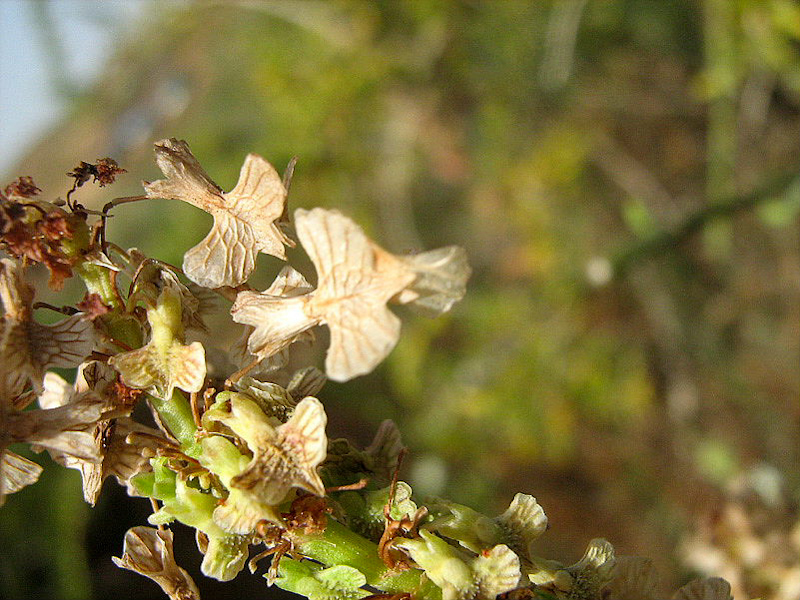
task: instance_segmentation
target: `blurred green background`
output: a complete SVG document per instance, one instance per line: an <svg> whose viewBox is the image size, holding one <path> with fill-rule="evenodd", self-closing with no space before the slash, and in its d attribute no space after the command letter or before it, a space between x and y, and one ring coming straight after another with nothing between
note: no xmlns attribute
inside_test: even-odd
<svg viewBox="0 0 800 600"><path fill-rule="evenodd" d="M737 599L796 600L800 587L798 500L800 321L800 5L794 0L353 1L246 1L147 3L95 86L70 98L68 115L23 158L11 175L32 175L47 197L63 195L69 187L64 173L79 162L110 155L129 171L113 188L81 190L80 201L95 208L112 197L139 194L139 181L158 178L151 143L166 136L186 139L207 171L225 189L233 188L245 153L257 152L281 169L297 155L290 207L333 206L352 216L385 248L398 253L455 244L466 247L474 271L465 300L434 322L403 311L403 333L398 347L375 373L321 392L330 416L329 434L367 444L381 419L395 419L411 452L403 475L420 495L439 495L497 515L519 490L537 496L552 524L538 545L541 555L574 563L591 537L607 537L621 553L652 557L666 592L701 572L731 579ZM82 505L78 474L51 467L39 483L11 497L0 512L0 596L8 598L157 598L156 586L115 569L108 556L120 554L124 530L145 520L149 506L108 484L96 510ZM179 202L151 202L117 208L108 237L124 247L134 246L174 264L207 232L210 217ZM255 576L244 574L226 586L197 578L205 597L280 597ZM255 283L264 288L281 265L262 255ZM199 562L192 538L178 532L191 571Z"/></svg>

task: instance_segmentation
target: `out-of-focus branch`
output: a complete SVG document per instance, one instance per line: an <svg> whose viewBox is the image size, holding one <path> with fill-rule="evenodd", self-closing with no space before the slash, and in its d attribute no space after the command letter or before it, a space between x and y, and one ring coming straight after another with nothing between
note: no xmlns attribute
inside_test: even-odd
<svg viewBox="0 0 800 600"><path fill-rule="evenodd" d="M624 275L632 265L677 247L713 221L733 215L772 200L794 183L800 181L800 171L793 170L774 177L761 186L746 194L738 195L712 203L690 216L673 230L660 232L620 252L611 262L613 277L618 278Z"/></svg>

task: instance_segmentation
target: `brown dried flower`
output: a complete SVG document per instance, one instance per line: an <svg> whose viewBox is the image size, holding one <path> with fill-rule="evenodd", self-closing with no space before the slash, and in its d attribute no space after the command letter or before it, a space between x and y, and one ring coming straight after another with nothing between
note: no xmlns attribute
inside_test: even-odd
<svg viewBox="0 0 800 600"><path fill-rule="evenodd" d="M99 294L93 293L87 293L84 297L76 306L80 311L84 313L84 319L93 320L100 316L110 313L110 307L104 304Z"/></svg>

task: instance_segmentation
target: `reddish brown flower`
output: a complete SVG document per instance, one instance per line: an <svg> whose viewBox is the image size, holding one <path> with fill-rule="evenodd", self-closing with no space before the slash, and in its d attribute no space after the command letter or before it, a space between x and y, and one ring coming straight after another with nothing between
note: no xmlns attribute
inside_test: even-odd
<svg viewBox="0 0 800 600"><path fill-rule="evenodd" d="M42 192L34 183L33 179L28 176L20 176L4 189L4 195L9 198L31 198Z"/></svg>
<svg viewBox="0 0 800 600"><path fill-rule="evenodd" d="M101 187L113 183L117 175L128 171L119 167L115 160L108 157L97 160L94 164L82 161L71 171L67 173L68 176L75 179L73 189L80 187L93 178L93 182L98 183Z"/></svg>
<svg viewBox="0 0 800 600"><path fill-rule="evenodd" d="M93 320L98 317L108 313L111 310L109 306L105 305L99 295L95 293L87 293L84 297L76 306L80 311L84 313L84 318L88 320Z"/></svg>

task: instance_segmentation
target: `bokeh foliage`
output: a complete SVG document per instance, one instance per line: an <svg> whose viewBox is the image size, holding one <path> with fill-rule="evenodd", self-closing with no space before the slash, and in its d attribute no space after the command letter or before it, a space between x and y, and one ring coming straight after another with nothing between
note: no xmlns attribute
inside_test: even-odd
<svg viewBox="0 0 800 600"><path fill-rule="evenodd" d="M800 258L798 239L800 140L800 8L791 0L704 0L696 2L633 0L386 2L201 2L188 6L153 3L96 88L77 101L68 121L22 164L48 194L64 194L63 172L77 162L110 154L129 170L112 194L139 194L138 178L156 179L150 144L166 136L187 139L210 174L225 190L233 187L244 154L257 151L280 169L297 155L290 205L336 207L352 216L388 249L399 253L454 243L467 247L474 272L466 300L446 318L434 322L406 313L401 343L377 373L323 392L331 419L330 432L367 442L381 419L395 418L412 452L406 476L416 489L494 512L507 504L515 490L535 494L551 518L550 553L576 560L589 537L606 536L623 553L651 556L671 585L686 575L679 544L725 496L725 483L762 465L772 468L793 507L798 499L798 366ZM152 202L118 209L109 237L176 264L207 228L206 216L185 204ZM688 234L671 236L685 221L724 207ZM256 281L265 287L279 265L264 259ZM768 599L773 591L755 578L746 593ZM105 568L93 581L101 596L111 589ZM40 499L25 490L2 510ZM57 546L40 551L47 563L69 551ZM19 592L6 565L3 594ZM100 203L110 197L87 191L81 201ZM68 597L68 587L50 588L53 596ZM3 525L3 543L19 533ZM119 554L121 535L107 543ZM755 189L751 203L735 202ZM74 498L52 505L57 513ZM48 495L64 493L56 481ZM647 246L660 235L666 243Z"/></svg>

